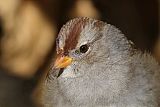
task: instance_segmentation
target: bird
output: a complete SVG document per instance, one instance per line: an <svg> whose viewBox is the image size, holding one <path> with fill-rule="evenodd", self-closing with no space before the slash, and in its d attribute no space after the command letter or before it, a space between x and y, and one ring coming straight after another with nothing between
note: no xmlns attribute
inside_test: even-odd
<svg viewBox="0 0 160 107"><path fill-rule="evenodd" d="M75 18L67 22L60 30L56 40L56 50L57 54L43 83L42 88L42 98L41 100L44 107L160 107L160 67L158 63L155 59L150 53L139 50L134 47L134 43L127 39L126 37L119 29L112 25L100 20L84 17L78 17L80 18Z"/></svg>

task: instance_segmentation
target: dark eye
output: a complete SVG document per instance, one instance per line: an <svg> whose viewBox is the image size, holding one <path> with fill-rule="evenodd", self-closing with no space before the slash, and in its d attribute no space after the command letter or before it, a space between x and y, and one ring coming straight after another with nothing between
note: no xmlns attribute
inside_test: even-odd
<svg viewBox="0 0 160 107"><path fill-rule="evenodd" d="M82 45L80 48L80 52L82 53L86 53L87 52L89 48L88 45Z"/></svg>

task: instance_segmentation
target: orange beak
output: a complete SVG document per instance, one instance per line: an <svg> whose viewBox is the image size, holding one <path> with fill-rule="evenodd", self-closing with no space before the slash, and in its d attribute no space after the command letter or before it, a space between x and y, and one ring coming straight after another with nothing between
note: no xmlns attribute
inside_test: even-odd
<svg viewBox="0 0 160 107"><path fill-rule="evenodd" d="M63 56L59 55L56 60L54 66L56 68L65 68L72 63L72 58L67 56Z"/></svg>

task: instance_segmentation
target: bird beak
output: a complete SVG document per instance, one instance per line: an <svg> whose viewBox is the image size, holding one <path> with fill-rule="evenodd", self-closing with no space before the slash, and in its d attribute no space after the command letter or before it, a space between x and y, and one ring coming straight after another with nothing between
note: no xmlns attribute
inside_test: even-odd
<svg viewBox="0 0 160 107"><path fill-rule="evenodd" d="M56 68L65 68L72 63L72 58L71 57L59 55L56 60L54 66Z"/></svg>

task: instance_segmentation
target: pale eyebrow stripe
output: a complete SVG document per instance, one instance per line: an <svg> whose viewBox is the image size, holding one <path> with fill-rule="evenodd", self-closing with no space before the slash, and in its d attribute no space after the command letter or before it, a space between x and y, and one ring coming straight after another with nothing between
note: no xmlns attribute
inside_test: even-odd
<svg viewBox="0 0 160 107"><path fill-rule="evenodd" d="M97 37L95 38L91 41L92 42L90 43L95 42L101 39L103 35L101 32L97 35L99 36L95 36Z"/></svg>
<svg viewBox="0 0 160 107"><path fill-rule="evenodd" d="M101 39L103 35L103 32L102 32L104 28L104 26L106 26L107 25L107 34L110 27L110 24L108 24L101 21L97 21L93 23L96 25L96 27L98 27L99 32L95 34L96 35L91 38L91 40L88 42L88 44L93 44L95 42ZM103 26L98 25L101 24L102 25L103 24ZM106 35L104 35L105 37ZM96 37L95 37L96 36Z"/></svg>

